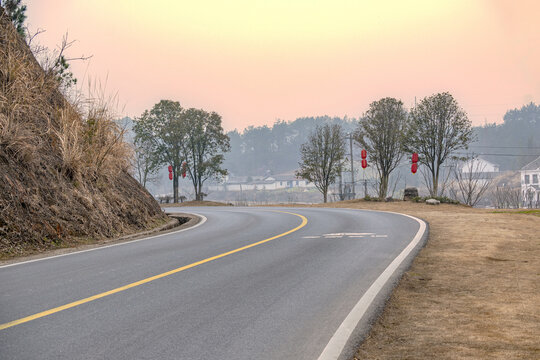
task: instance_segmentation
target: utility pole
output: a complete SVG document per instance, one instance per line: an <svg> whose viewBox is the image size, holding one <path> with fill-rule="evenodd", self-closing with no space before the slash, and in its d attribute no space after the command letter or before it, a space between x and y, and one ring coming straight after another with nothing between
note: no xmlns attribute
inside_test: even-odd
<svg viewBox="0 0 540 360"><path fill-rule="evenodd" d="M364 198L367 197L367 181L368 180L364 179Z"/></svg>
<svg viewBox="0 0 540 360"><path fill-rule="evenodd" d="M350 151L350 159L351 175L352 197L354 200L355 196L355 183L354 174L353 147L353 137L352 133L349 133Z"/></svg>
<svg viewBox="0 0 540 360"><path fill-rule="evenodd" d="M339 197L340 201L343 201L344 199L343 189L343 185L342 176L343 178L342 170L342 166L340 163L339 172Z"/></svg>

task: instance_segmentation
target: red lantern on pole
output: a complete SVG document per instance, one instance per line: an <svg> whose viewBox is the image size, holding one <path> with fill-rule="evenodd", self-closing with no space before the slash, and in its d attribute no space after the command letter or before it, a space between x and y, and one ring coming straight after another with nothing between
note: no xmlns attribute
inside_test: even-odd
<svg viewBox="0 0 540 360"><path fill-rule="evenodd" d="M367 166L367 161L366 159L362 159L361 165L364 170Z"/></svg>
<svg viewBox="0 0 540 360"><path fill-rule="evenodd" d="M172 180L173 180L173 174L171 171L169 174L169 179Z"/></svg>
<svg viewBox="0 0 540 360"><path fill-rule="evenodd" d="M362 149L361 152L361 157L362 159L366 159L367 157L367 151L364 149Z"/></svg>
<svg viewBox="0 0 540 360"><path fill-rule="evenodd" d="M182 177L185 178L186 176L187 167L187 163L185 160L182 164Z"/></svg>
<svg viewBox="0 0 540 360"><path fill-rule="evenodd" d="M169 173L172 173L173 172L173 168L172 165L169 165L168 168Z"/></svg>
<svg viewBox="0 0 540 360"><path fill-rule="evenodd" d="M418 154L416 152L412 154L412 162L411 171L414 175L416 173L418 169L418 165L417 163L419 159Z"/></svg>

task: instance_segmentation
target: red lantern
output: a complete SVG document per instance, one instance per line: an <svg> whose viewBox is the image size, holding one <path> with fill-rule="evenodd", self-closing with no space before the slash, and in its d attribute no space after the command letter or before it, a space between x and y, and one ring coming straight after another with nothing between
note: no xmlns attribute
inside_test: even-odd
<svg viewBox="0 0 540 360"><path fill-rule="evenodd" d="M172 165L169 165L168 168L169 173L172 173L173 172L173 168Z"/></svg>
<svg viewBox="0 0 540 360"><path fill-rule="evenodd" d="M416 162L414 162L411 167L411 170L414 175L417 172L418 166Z"/></svg>
<svg viewBox="0 0 540 360"><path fill-rule="evenodd" d="M169 174L169 179L172 180L173 180L173 175L171 171Z"/></svg>
<svg viewBox="0 0 540 360"><path fill-rule="evenodd" d="M367 160L363 159L361 163L362 168L365 169L367 166Z"/></svg>
<svg viewBox="0 0 540 360"><path fill-rule="evenodd" d="M415 153L412 154L412 161L413 163L417 163L419 159L418 155L419 154L415 152Z"/></svg>
<svg viewBox="0 0 540 360"><path fill-rule="evenodd" d="M185 160L182 164L182 177L185 178L186 176L187 167L187 163Z"/></svg>
<svg viewBox="0 0 540 360"><path fill-rule="evenodd" d="M361 157L362 159L366 159L367 157L367 152L364 148L361 152Z"/></svg>

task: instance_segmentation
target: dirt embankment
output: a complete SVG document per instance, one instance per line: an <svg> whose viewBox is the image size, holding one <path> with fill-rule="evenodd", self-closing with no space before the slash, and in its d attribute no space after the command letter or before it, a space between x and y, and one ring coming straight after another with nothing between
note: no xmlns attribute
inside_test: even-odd
<svg viewBox="0 0 540 360"><path fill-rule="evenodd" d="M0 6L0 258L7 258L75 244L88 239L110 238L151 228L167 221L159 206L152 196L129 175L130 159L130 147L123 142L122 131L115 123L116 118L103 103L88 101L76 103L67 100L61 93L59 80L53 71L44 71L37 62L24 40L20 37Z"/></svg>
<svg viewBox="0 0 540 360"><path fill-rule="evenodd" d="M354 201L331 204L327 206L392 211L409 214L427 220L430 225L430 235L427 245L420 253L393 293L382 315L375 324L369 336L359 349L355 359L540 359L540 288L540 212L502 212L474 209L462 206L446 205L433 206L406 202L380 203Z"/></svg>

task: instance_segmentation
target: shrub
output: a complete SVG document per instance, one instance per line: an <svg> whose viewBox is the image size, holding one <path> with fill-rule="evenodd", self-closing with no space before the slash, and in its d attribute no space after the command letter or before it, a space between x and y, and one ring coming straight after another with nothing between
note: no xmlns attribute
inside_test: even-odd
<svg viewBox="0 0 540 360"><path fill-rule="evenodd" d="M367 194L364 198L364 201L369 201L378 202L383 201L380 198L376 197L372 197L368 195Z"/></svg>

